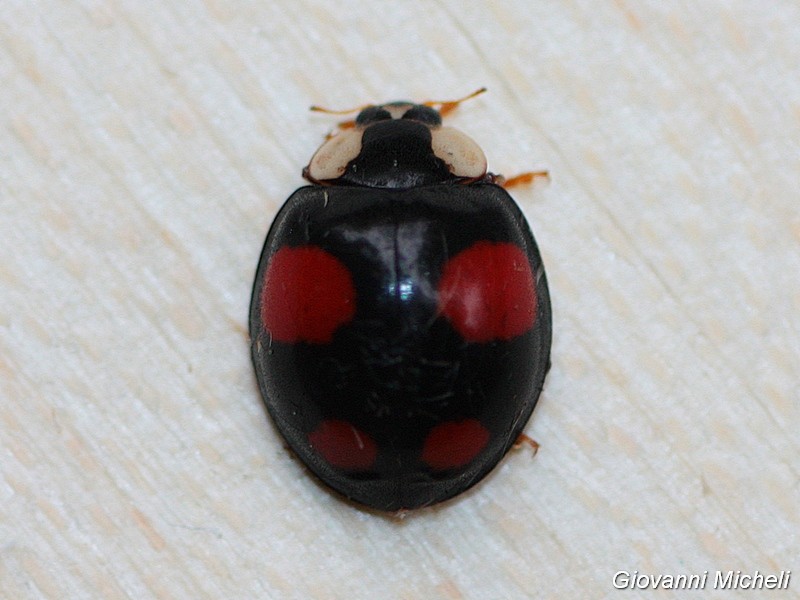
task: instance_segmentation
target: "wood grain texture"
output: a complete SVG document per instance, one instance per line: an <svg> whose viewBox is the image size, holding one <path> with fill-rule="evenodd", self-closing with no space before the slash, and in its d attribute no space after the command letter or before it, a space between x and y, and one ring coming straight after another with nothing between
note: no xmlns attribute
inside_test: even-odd
<svg viewBox="0 0 800 600"><path fill-rule="evenodd" d="M619 570L674 574L721 570L800 571L800 435L800 191L800 48L798 3L610 1L475 2L235 1L175 2L6 0L0 19L0 592L3 598L416 598L472 599L617 597L611 578ZM267 227L332 121L305 109L312 103L344 108L368 101L457 97L485 84L491 92L463 106L449 121L480 141L496 173L549 168L553 183L514 193L535 230L548 270L555 311L553 369L527 432L543 445L535 460L526 449L510 455L487 481L454 502L397 520L359 511L328 494L287 453L262 408L249 360L246 320L252 276ZM702 597L737 598L737 592L707 590ZM658 590L631 596L673 597ZM798 597L794 589L766 597Z"/></svg>

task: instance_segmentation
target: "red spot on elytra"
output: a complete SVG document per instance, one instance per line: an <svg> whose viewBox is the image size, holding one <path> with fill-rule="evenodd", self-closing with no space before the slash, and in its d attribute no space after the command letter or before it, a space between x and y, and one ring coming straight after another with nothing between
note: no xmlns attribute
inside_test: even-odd
<svg viewBox="0 0 800 600"><path fill-rule="evenodd" d="M340 420L326 420L321 423L319 427L308 435L309 442L313 449L317 451L327 463L335 467L348 470L366 470L372 466L377 456L377 446L372 438L346 421Z"/></svg>
<svg viewBox="0 0 800 600"><path fill-rule="evenodd" d="M467 420L446 422L432 428L423 445L422 460L433 469L440 470L463 467L473 460L485 447L488 443L490 435L488 430L476 419L465 419Z"/></svg>
<svg viewBox="0 0 800 600"><path fill-rule="evenodd" d="M285 247L277 251L270 260L264 280L261 296L261 316L264 326L276 341L292 343L300 341L321 344L330 342L335 331L339 326L350 321L355 313L355 291L350 273L343 263L323 249L313 246Z"/></svg>
<svg viewBox="0 0 800 600"><path fill-rule="evenodd" d="M536 319L537 299L535 283L527 256L520 247L510 243L496 243L481 241L456 255L445 264L439 286L439 308L464 339L470 342L486 342L497 339L507 340L522 334L532 327Z"/></svg>

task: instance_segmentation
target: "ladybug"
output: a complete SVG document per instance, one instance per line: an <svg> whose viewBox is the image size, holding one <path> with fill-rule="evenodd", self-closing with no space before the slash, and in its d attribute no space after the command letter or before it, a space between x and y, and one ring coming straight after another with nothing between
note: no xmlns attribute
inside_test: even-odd
<svg viewBox="0 0 800 600"><path fill-rule="evenodd" d="M488 474L519 437L537 402L549 365L552 329L550 299L542 260L525 217L501 184L502 178L487 172L486 156L474 141L454 128L442 125L442 117L464 99L450 102L393 102L363 107L353 121L345 122L316 152L302 174L311 184L294 191L277 214L265 241L253 286L249 325L255 374L268 411L291 449L320 480L352 501L384 512L414 509L444 501L470 488Z"/></svg>

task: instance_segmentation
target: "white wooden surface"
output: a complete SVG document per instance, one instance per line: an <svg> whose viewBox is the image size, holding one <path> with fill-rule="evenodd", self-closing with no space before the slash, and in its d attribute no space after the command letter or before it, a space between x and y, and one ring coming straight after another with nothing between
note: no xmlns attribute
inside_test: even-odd
<svg viewBox="0 0 800 600"><path fill-rule="evenodd" d="M784 592L695 591L693 597L797 597L800 589L800 210L800 5L791 1L710 0L699 2L553 0L528 2L187 1L5 0L0 18L0 594L3 598L351 598L453 599L674 597L670 591L615 591L611 576L619 570L674 574L721 570L795 570L797 581ZM456 97L483 85L491 91L463 106L450 120L483 144L495 172L549 168L552 184L514 192L533 225L548 269L555 316L553 367L528 432L543 445L534 460L526 449L510 455L487 481L456 501L397 520L354 509L319 487L287 453L263 410L249 360L246 319L253 272L267 227L282 201L301 183L300 170L334 121L306 111L312 102L342 108L370 101Z"/></svg>

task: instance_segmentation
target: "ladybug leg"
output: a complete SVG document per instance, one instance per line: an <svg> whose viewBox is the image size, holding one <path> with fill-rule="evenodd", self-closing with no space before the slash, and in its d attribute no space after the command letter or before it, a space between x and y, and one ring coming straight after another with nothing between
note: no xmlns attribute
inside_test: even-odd
<svg viewBox="0 0 800 600"><path fill-rule="evenodd" d="M341 110L334 110L315 105L312 105L309 110L326 114L339 115L344 115L356 112L359 112L372 105L366 104L351 109ZM337 126L339 130L351 129L355 127L356 123L355 119L350 119L338 123ZM330 132L325 139L327 140L334 136L336 132Z"/></svg>
<svg viewBox="0 0 800 600"><path fill-rule="evenodd" d="M487 173L486 177L486 181L500 186L506 189L517 186L530 184L537 179L543 179L549 181L549 174L547 170L535 171L524 172L512 177L507 178L502 175Z"/></svg>
<svg viewBox="0 0 800 600"><path fill-rule="evenodd" d="M534 439L523 433L521 433L513 445L513 448L516 450L520 449L523 445L529 445L533 452L533 456L535 457L540 447L540 444L534 440Z"/></svg>
<svg viewBox="0 0 800 600"><path fill-rule="evenodd" d="M463 102L481 94L487 91L487 87L481 87L479 89L464 97L456 100L446 101L437 101L431 100L423 102L422 105L430 107L439 106L438 111L442 117L444 117L453 111Z"/></svg>
<svg viewBox="0 0 800 600"><path fill-rule="evenodd" d="M354 128L356 125L355 119L351 120L348 120L340 122L337 125L338 130L345 130ZM337 132L331 132L327 134L325 139L327 140L333 137Z"/></svg>

